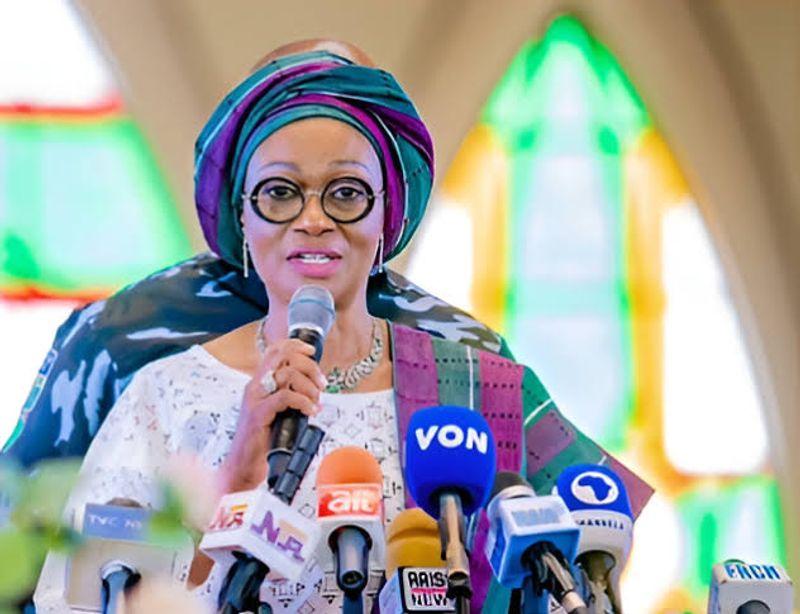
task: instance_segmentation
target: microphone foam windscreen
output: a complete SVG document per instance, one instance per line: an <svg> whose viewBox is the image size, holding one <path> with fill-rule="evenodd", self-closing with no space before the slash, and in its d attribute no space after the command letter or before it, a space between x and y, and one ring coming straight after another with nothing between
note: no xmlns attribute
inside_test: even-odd
<svg viewBox="0 0 800 614"><path fill-rule="evenodd" d="M398 567L443 567L445 564L441 557L441 544L439 530L437 522L420 508L412 508L400 512L394 519L386 530L387 553L385 575L389 580Z"/></svg>
<svg viewBox="0 0 800 614"><path fill-rule="evenodd" d="M335 318L335 310L333 298L330 292L325 287L314 285L303 285L295 291L290 301L288 309L288 327L290 332L297 328L312 328L319 329L323 338L327 336Z"/></svg>
<svg viewBox="0 0 800 614"><path fill-rule="evenodd" d="M366 484L373 483L383 485L383 475L377 460L365 449L354 446L347 446L335 450L324 457L319 466L316 479L317 486L323 486L341 484Z"/></svg>
<svg viewBox="0 0 800 614"><path fill-rule="evenodd" d="M495 473L496 453L494 438L488 424L478 412L459 406L438 406L419 410L413 414L408 427L405 445L405 462L404 473L411 496L422 509L435 518L439 518L439 494L443 491L455 491L460 494L464 513L469 515L484 505L490 493Z"/></svg>
<svg viewBox="0 0 800 614"><path fill-rule="evenodd" d="M564 501L570 511L599 509L613 511L632 517L631 509L627 490L621 478L609 467L592 464L578 464L566 468L557 479L556 486L557 493Z"/></svg>

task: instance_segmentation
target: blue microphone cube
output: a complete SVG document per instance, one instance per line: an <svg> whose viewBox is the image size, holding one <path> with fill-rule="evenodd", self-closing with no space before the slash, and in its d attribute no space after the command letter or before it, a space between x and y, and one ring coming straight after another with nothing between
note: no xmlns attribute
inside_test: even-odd
<svg viewBox="0 0 800 614"><path fill-rule="evenodd" d="M557 496L523 496L504 499L494 499L487 510L490 526L485 547L485 554L499 583L508 588L522 588L525 579L532 573L525 563L527 550L539 542L548 542L555 546L565 557L571 563L575 558L580 537L580 530L563 501Z"/></svg>
<svg viewBox="0 0 800 614"><path fill-rule="evenodd" d="M439 518L439 494L444 491L454 491L460 493L463 512L468 515L480 509L487 502L493 483L496 464L496 451L494 438L487 422L478 412L459 406L437 406L419 410L412 415L406 436L404 474L411 496L420 507L434 518Z"/></svg>

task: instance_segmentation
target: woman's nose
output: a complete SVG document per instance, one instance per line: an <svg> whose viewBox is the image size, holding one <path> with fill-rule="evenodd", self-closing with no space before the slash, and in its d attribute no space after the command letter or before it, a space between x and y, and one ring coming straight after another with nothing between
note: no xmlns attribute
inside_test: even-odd
<svg viewBox="0 0 800 614"><path fill-rule="evenodd" d="M321 195L314 193L306 196L306 201L300 216L296 219L296 227L309 233L315 235L320 234L328 230L332 230L336 224L327 215L322 207Z"/></svg>

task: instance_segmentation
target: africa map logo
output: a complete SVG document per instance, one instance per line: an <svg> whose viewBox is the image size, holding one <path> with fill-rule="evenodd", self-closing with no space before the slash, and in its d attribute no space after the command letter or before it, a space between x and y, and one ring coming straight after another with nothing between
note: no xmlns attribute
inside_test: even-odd
<svg viewBox="0 0 800 614"><path fill-rule="evenodd" d="M587 471L579 475L572 481L571 490L573 496L583 503L590 505L604 505L612 503L618 499L620 493L617 484L609 477L601 472L593 471Z"/></svg>

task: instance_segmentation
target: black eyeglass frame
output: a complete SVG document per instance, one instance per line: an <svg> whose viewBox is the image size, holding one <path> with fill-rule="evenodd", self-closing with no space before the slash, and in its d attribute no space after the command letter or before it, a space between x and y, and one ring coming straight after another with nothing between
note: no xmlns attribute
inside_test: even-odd
<svg viewBox="0 0 800 614"><path fill-rule="evenodd" d="M341 224L352 224L364 219L373 209L376 198L380 195L385 194L386 190L373 191L372 187L364 180L358 177L350 176L338 177L328 182L322 190L304 190L295 182L282 176L272 176L260 180L253 188L249 194L243 193L242 198L248 201L258 217L267 222L274 224L288 224L301 216L307 203L307 195L317 195L320 199L320 205L325 215L335 222ZM288 219L280 221L273 220L264 215L258 205L258 194L260 190L266 183L277 180L289 184L297 190L301 197L302 205L297 214ZM364 211L357 217L351 220L340 220L330 214L325 208L324 197L331 185L344 180L354 181L361 185L365 190L368 203Z"/></svg>

